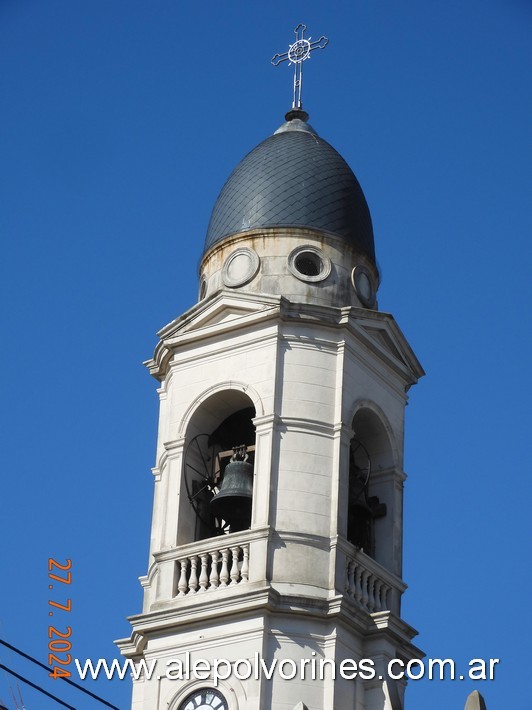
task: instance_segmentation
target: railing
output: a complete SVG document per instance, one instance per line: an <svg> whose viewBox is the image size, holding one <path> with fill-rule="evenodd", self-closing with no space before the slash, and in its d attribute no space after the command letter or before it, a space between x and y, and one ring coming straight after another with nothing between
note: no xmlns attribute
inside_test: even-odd
<svg viewBox="0 0 532 710"><path fill-rule="evenodd" d="M217 550L207 551L197 554L179 558L177 562L177 598L234 586L246 583L249 578L249 542L241 545L234 545Z"/></svg>
<svg viewBox="0 0 532 710"><path fill-rule="evenodd" d="M346 565L346 596L366 611L370 613L392 610L398 611L397 607L405 585L366 555L358 551L353 555L348 557Z"/></svg>

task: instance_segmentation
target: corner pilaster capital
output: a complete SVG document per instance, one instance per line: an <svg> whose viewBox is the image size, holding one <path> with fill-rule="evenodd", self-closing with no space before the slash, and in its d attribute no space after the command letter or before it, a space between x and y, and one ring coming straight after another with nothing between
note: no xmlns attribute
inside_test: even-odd
<svg viewBox="0 0 532 710"><path fill-rule="evenodd" d="M406 480L407 476L399 467L391 467L389 468L372 470L371 475L371 479L372 483L393 483L398 484L402 487L403 482Z"/></svg>
<svg viewBox="0 0 532 710"><path fill-rule="evenodd" d="M168 459L174 458L182 453L186 441L185 437L180 437L171 441L163 442L164 449Z"/></svg>
<svg viewBox="0 0 532 710"><path fill-rule="evenodd" d="M341 422L335 426L335 433L338 432L340 437L341 443L347 445L349 445L351 441L354 437L355 433L353 429L350 425Z"/></svg>
<svg viewBox="0 0 532 710"><path fill-rule="evenodd" d="M275 429L281 420L278 414L272 413L274 414L269 414L255 417L252 421L255 427L257 434L262 430L269 429Z"/></svg>

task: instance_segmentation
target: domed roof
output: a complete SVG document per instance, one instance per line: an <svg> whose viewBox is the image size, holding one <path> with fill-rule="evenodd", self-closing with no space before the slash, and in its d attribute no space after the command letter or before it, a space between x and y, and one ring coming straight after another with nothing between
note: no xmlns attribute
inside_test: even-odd
<svg viewBox="0 0 532 710"><path fill-rule="evenodd" d="M371 259L375 259L372 223L365 197L355 176L345 161L331 145L317 135L313 128L307 123L308 115L299 108L286 114L286 123L244 157L232 173L222 189L213 209L205 243L205 251L228 236L247 230L272 227L308 227L323 230L344 238L347 242L366 253Z"/></svg>

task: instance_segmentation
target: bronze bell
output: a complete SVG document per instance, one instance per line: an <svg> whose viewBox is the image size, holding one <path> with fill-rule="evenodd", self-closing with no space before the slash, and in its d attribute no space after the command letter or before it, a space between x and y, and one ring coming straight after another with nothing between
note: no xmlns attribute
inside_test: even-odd
<svg viewBox="0 0 532 710"><path fill-rule="evenodd" d="M224 520L229 526L230 532L234 532L250 528L251 520L253 482L253 465L247 461L247 454L244 455L244 460L236 460L236 453L226 466L219 492L210 500L211 512L216 518Z"/></svg>

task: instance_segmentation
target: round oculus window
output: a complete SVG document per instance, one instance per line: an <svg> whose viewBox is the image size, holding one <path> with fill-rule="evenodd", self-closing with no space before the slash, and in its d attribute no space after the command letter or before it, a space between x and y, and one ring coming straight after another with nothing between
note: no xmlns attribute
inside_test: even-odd
<svg viewBox="0 0 532 710"><path fill-rule="evenodd" d="M375 291L372 277L368 269L362 265L357 265L352 272L352 284L359 299L363 305L369 308L373 307L375 303Z"/></svg>
<svg viewBox="0 0 532 710"><path fill-rule="evenodd" d="M318 248L311 246L305 246L297 248L290 253L288 260L288 265L291 272L299 279L310 282L316 282L324 280L330 274L331 268L331 262Z"/></svg>
<svg viewBox="0 0 532 710"><path fill-rule="evenodd" d="M256 274L259 268L260 260L255 251L247 248L241 248L234 251L225 261L222 272L222 279L224 284L229 287L234 288L248 283Z"/></svg>
<svg viewBox="0 0 532 710"><path fill-rule="evenodd" d="M195 691L185 698L179 706L178 710L228 710L228 705L226 700L222 694L216 690L207 688L203 688Z"/></svg>
<svg viewBox="0 0 532 710"><path fill-rule="evenodd" d="M207 281L204 275L201 277L199 295L199 300L203 300L205 298L207 289Z"/></svg>

